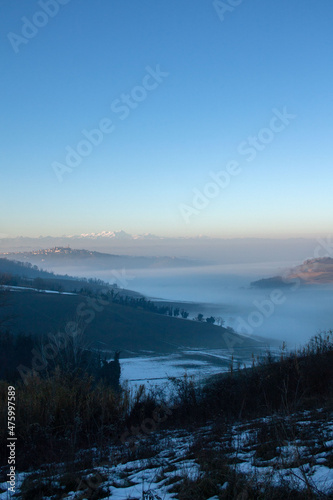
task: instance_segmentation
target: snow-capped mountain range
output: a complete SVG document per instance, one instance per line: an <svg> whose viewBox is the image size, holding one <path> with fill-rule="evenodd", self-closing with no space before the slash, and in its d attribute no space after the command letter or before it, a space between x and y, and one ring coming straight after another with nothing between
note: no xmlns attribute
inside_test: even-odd
<svg viewBox="0 0 333 500"><path fill-rule="evenodd" d="M67 237L71 238L75 238L79 239L80 238L85 239L83 238L92 239L105 238L122 240L157 239L164 239L161 237L148 233L136 235L132 235L122 230L118 231L104 231L96 233L83 233L79 235L71 235Z"/></svg>

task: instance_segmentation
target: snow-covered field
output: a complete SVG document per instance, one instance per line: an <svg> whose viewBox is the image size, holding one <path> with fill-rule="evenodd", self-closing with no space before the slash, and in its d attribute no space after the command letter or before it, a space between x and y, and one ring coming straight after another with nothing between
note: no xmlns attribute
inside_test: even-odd
<svg viewBox="0 0 333 500"><path fill-rule="evenodd" d="M149 435L138 437L135 447L126 443L120 447L110 446L101 459L100 450L91 450L94 456L93 465L87 469L77 468L69 474L64 464L35 471L29 487L44 486L48 494L38 498L53 500L61 498L70 500L88 498L108 498L122 500L168 500L180 498L178 492L184 487L204 488L208 462L210 482L209 487L212 493L201 493L200 500L232 498L237 487L238 498L254 498L256 493L265 499L273 487L283 488L286 495L280 498L294 498L293 492L301 492L305 498L330 498L333 490L333 414L322 410L297 412L286 417L274 416L235 424L226 428L213 423L190 431L182 429L165 431L152 431ZM7 493L6 483L1 483L0 500L11 498ZM28 474L19 474L17 485L18 490Z"/></svg>
<svg viewBox="0 0 333 500"><path fill-rule="evenodd" d="M41 290L34 288L30 287L26 287L7 285L2 285L2 288L7 290L20 292L23 291L33 291L43 293L59 294L66 295L77 295L76 293L68 292L63 292L51 290Z"/></svg>
<svg viewBox="0 0 333 500"><path fill-rule="evenodd" d="M181 378L186 374L198 383L203 383L208 376L218 373L228 371L230 367L232 356L238 358L231 349L197 349L188 349L175 354L160 356L153 355L153 353L149 353L145 356L120 359L121 365L121 384L125 383L131 388L144 384L147 389L155 387L162 388L166 388L170 386L169 377ZM251 360L248 358L242 358L242 366L251 366Z"/></svg>

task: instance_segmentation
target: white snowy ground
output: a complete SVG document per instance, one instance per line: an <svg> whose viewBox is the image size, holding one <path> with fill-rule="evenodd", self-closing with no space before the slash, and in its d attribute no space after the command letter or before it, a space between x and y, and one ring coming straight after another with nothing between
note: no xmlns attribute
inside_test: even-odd
<svg viewBox="0 0 333 500"><path fill-rule="evenodd" d="M126 444L121 447L110 446L103 460L98 459L98 450L93 450L95 454L95 465L89 469L83 470L77 469L72 478L75 488L66 488L64 479L66 475L64 465L52 466L34 472L34 485L46 484L48 488L48 495L43 495L44 499L53 500L61 498L70 500L88 498L110 498L116 500L169 500L178 498L175 488L180 485L184 479L198 481L204 476L198 456L200 452L208 450L213 451L217 457L224 459L232 471L245 475L247 488L253 487L263 491L270 485L281 486L303 492L306 499L310 489L314 495L310 498L327 498L333 491L333 413L328 413L323 410L294 413L287 417L276 416L239 423L232 426L226 431L214 423L194 430L155 431L137 441L135 450L130 450ZM216 494L203 497L199 500L216 500L226 498L233 498L231 486L227 478L216 485ZM0 499L4 500L13 497L8 495L6 483L1 483L0 488ZM27 474L20 473L17 478L17 489L19 490ZM279 440L275 440L276 432L279 432ZM258 437L264 433L266 439ZM16 498L21 498L20 491ZM103 491L105 496L100 496Z"/></svg>
<svg viewBox="0 0 333 500"><path fill-rule="evenodd" d="M237 361L239 357L242 367L247 367L251 366L252 362L249 355L245 357L238 356L230 349L182 349L178 353L159 356L147 353L146 356L133 357L120 359L121 365L121 384L126 383L129 388L135 388L142 384L148 389L158 388L166 391L166 396L170 387L169 377L182 378L185 374L193 379L195 383L203 383L208 376L228 371L230 367L232 356L234 356L234 368L237 368Z"/></svg>
<svg viewBox="0 0 333 500"><path fill-rule="evenodd" d="M7 290L14 291L22 292L20 291L34 291L42 293L60 294L63 295L77 295L76 293L68 292L62 292L50 290L41 290L34 288L28 287L24 287L8 285L2 285L2 289L3 288Z"/></svg>
<svg viewBox="0 0 333 500"><path fill-rule="evenodd" d="M175 377L180 378L185 374L199 380L215 373L220 373L228 370L227 366L224 367L219 364L214 364L208 359L199 360L189 357L185 357L180 353L161 356L150 356L126 358L121 358L121 383L127 382L129 387L134 387L144 383L147 389L155 387L163 388L167 386L169 377ZM230 356L226 355L224 359L230 360Z"/></svg>

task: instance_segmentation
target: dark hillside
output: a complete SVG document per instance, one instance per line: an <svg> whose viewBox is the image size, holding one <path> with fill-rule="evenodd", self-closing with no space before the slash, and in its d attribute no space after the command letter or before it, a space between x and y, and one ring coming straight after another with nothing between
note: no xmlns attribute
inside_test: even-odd
<svg viewBox="0 0 333 500"><path fill-rule="evenodd" d="M106 305L99 304L97 299L76 295L51 294L42 292L24 292L10 292L9 297L9 306L6 310L14 313L15 317L10 326L10 331L14 333L41 334L55 333L59 330L64 331L68 322L77 322L84 331L86 339L92 347L113 350L119 349L137 352L144 350L152 350L160 353L173 352L182 347L237 349L249 349L251 354L252 350L259 347L259 343L230 332L224 328L207 323L181 319L157 314L139 309L105 301ZM2 313L0 309L0 318Z"/></svg>
<svg viewBox="0 0 333 500"><path fill-rule="evenodd" d="M121 289L114 283L109 283L97 278L91 278L75 277L68 275L57 274L41 269L34 265L28 262L11 261L6 258L0 258L0 285L19 287L34 288L38 290L47 290L65 292L78 292L82 291L96 293L105 292L106 289L115 290L121 295L134 297L138 298L143 296L139 293L131 290Z"/></svg>

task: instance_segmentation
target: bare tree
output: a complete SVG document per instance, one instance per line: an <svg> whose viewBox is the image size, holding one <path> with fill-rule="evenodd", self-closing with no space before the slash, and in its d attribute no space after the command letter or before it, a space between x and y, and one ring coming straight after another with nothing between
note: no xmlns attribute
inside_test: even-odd
<svg viewBox="0 0 333 500"><path fill-rule="evenodd" d="M222 327L225 323L225 320L220 316L216 316L215 318L215 322L217 325Z"/></svg>

